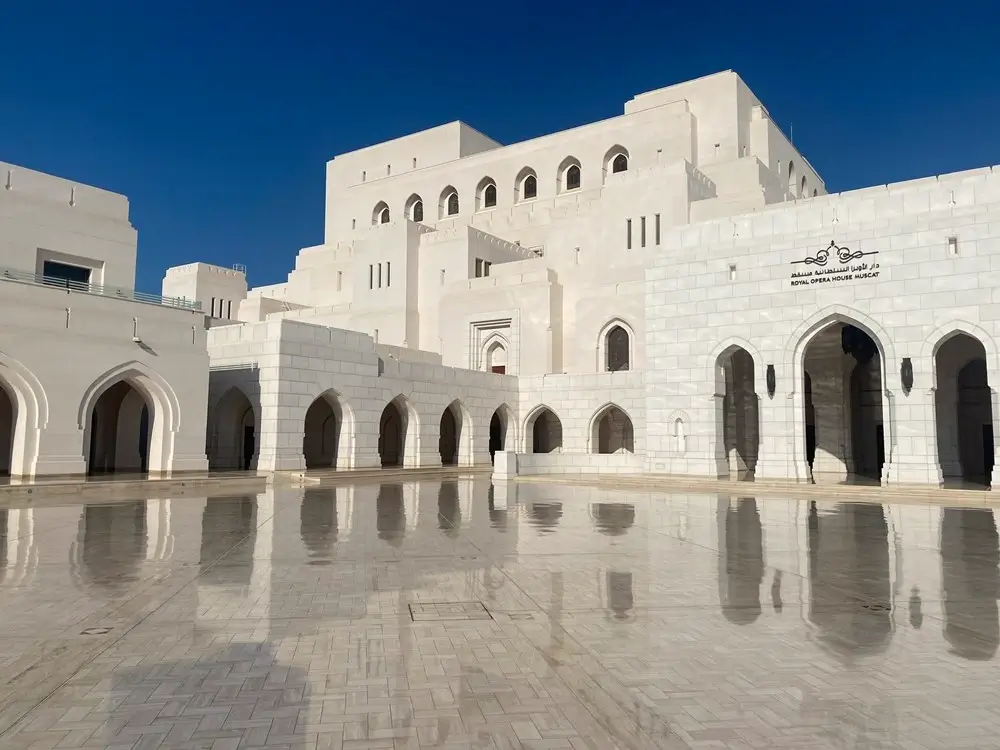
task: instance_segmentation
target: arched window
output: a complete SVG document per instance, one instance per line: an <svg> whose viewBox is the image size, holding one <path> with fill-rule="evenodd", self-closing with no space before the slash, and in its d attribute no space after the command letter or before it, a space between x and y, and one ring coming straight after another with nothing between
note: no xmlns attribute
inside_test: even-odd
<svg viewBox="0 0 1000 750"><path fill-rule="evenodd" d="M530 175L525 178L523 185L522 196L525 199L532 199L537 197L537 179L534 175Z"/></svg>
<svg viewBox="0 0 1000 750"><path fill-rule="evenodd" d="M798 186L797 184L794 164L792 160L789 160L788 169L788 189L792 198L797 197L797 190Z"/></svg>
<svg viewBox="0 0 1000 750"><path fill-rule="evenodd" d="M579 161L574 157L571 156L564 159L559 166L557 173L557 192L560 193L580 189L581 185L581 166Z"/></svg>
<svg viewBox="0 0 1000 750"><path fill-rule="evenodd" d="M372 224L377 225L389 223L390 219L390 214L388 205L384 201L380 201L374 208L372 216Z"/></svg>
<svg viewBox="0 0 1000 750"><path fill-rule="evenodd" d="M497 191L495 182L491 177L486 177L481 180L476 189L476 201L475 210L479 211L494 208L497 203Z"/></svg>
<svg viewBox="0 0 1000 750"><path fill-rule="evenodd" d="M445 187L440 196L438 210L439 220L458 215L460 206L458 193L456 189L451 186Z"/></svg>
<svg viewBox="0 0 1000 750"><path fill-rule="evenodd" d="M422 222L424 217L424 209L421 197L417 194L412 194L407 200L405 206L405 214L412 222Z"/></svg>
<svg viewBox="0 0 1000 750"><path fill-rule="evenodd" d="M580 167L576 165L571 165L566 172L566 190L572 190L579 189L581 185L581 172Z"/></svg>
<svg viewBox="0 0 1000 750"><path fill-rule="evenodd" d="M804 198L808 197L807 182L807 178L804 174L801 179L801 186L799 195Z"/></svg>
<svg viewBox="0 0 1000 750"><path fill-rule="evenodd" d="M627 171L628 167L628 158L623 154L617 154L612 161L612 173L614 174Z"/></svg>
<svg viewBox="0 0 1000 750"><path fill-rule="evenodd" d="M630 338L628 333L621 325L614 325L606 335L605 347L606 355L606 370L612 372L629 370L630 362Z"/></svg>
<svg viewBox="0 0 1000 750"><path fill-rule="evenodd" d="M537 176L533 169L529 167L524 167L518 174L515 180L515 202L535 199L537 196Z"/></svg>

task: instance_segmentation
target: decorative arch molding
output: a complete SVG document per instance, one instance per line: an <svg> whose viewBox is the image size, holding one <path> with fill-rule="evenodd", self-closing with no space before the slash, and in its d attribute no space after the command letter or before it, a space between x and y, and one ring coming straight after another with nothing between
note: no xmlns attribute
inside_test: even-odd
<svg viewBox="0 0 1000 750"><path fill-rule="evenodd" d="M607 372L607 336L616 326L620 327L627 333L629 342L629 370L637 370L635 326L626 318L622 316L614 316L604 323L598 333L596 348L597 352L596 372Z"/></svg>
<svg viewBox="0 0 1000 750"><path fill-rule="evenodd" d="M423 200L419 194L413 192L404 204L404 211L405 217L415 222L422 222L424 219L424 214L425 208ZM415 209L419 203L419 216L415 214Z"/></svg>
<svg viewBox="0 0 1000 750"><path fill-rule="evenodd" d="M457 455L457 466L472 466L474 462L474 424L470 411L461 399L455 399L445 406L445 410L451 410L453 414L458 416Z"/></svg>
<svg viewBox="0 0 1000 750"><path fill-rule="evenodd" d="M224 468L242 468L242 459L243 439L242 430L245 423L246 411L238 411L241 399L250 406L256 438L251 463L252 467L256 466L260 448L261 407L258 393L252 390L249 392L242 384L232 384L221 392L220 396L211 400L208 409L208 437L206 449L210 464Z"/></svg>
<svg viewBox="0 0 1000 750"><path fill-rule="evenodd" d="M730 355L737 349L743 349L750 355L754 363L754 379L755 387L760 388L759 384L764 383L766 379L765 370L766 365L760 351L749 341L740 337L729 337L721 342L713 349L708 362L707 382L712 383L715 389L714 394L718 396L718 388L720 383L719 362L723 355Z"/></svg>
<svg viewBox="0 0 1000 750"><path fill-rule="evenodd" d="M489 210L496 207L498 202L497 183L491 176L486 176L481 179L477 185L475 195L475 211Z"/></svg>
<svg viewBox="0 0 1000 750"><path fill-rule="evenodd" d="M0 379L16 410L10 470L12 476L29 477L35 474L38 458L40 434L47 426L49 410L47 395L41 383L35 375L19 361L0 351Z"/></svg>
<svg viewBox="0 0 1000 750"><path fill-rule="evenodd" d="M125 381L139 392L151 408L150 441L148 460L149 475L170 471L173 459L174 434L180 429L181 417L180 404L175 392L162 376L141 362L133 360L111 369L100 376L85 390L78 411L78 426L83 432L82 450L85 462L90 451L91 431L91 415L98 400L109 388L121 381Z"/></svg>
<svg viewBox="0 0 1000 750"><path fill-rule="evenodd" d="M557 169L557 193L560 194L571 191L574 191L582 188L582 165L579 159L573 156L566 156L560 163ZM579 172L580 184L574 187L568 185L567 180L570 170L575 168Z"/></svg>
<svg viewBox="0 0 1000 750"><path fill-rule="evenodd" d="M609 411L616 409L626 416L633 432L633 441L635 427L633 419L630 413L619 404L613 401L608 401L598 408L592 415L588 424L587 433L587 441L586 448L588 453L594 453L594 444L598 431L600 422ZM634 449L629 452L634 453Z"/></svg>
<svg viewBox="0 0 1000 750"><path fill-rule="evenodd" d="M494 331L483 340L479 353L478 369L488 371L489 361L488 355L491 350L496 344L500 344L504 349L507 356L507 374L510 374L511 350L510 342L507 336L498 331Z"/></svg>
<svg viewBox="0 0 1000 750"><path fill-rule="evenodd" d="M981 327L968 321L957 319L948 322L936 328L924 341L921 347L921 360L930 364L932 375L932 388L937 386L937 375L934 360L941 346L956 335L964 334L976 339L983 345L986 355L988 372L996 372L999 352L995 339Z"/></svg>
<svg viewBox="0 0 1000 750"><path fill-rule="evenodd" d="M882 363L883 388L888 389L888 380L885 372L889 363L897 361L894 344L888 334L882 326L866 314L846 306L837 304L829 306L817 312L802 322L789 337L784 351L782 371L778 376L791 377L792 393L797 392L803 375L803 357L807 347L817 333L835 323L853 325L862 329L872 338L878 348Z"/></svg>
<svg viewBox="0 0 1000 750"><path fill-rule="evenodd" d="M380 413L379 432L379 439L382 440L381 429L381 414L384 414L386 408L391 405L395 407L404 421L402 428L405 432L403 438L401 468L414 468L419 466L420 460L421 430L421 422L419 413L407 395L399 393L394 397L388 400Z"/></svg>
<svg viewBox="0 0 1000 750"><path fill-rule="evenodd" d="M549 412L562 426L562 420L554 409L543 403L532 408L527 414L521 426L521 432L523 443L523 453L534 453L532 442L533 436L533 429L535 421L543 412Z"/></svg>
<svg viewBox="0 0 1000 750"><path fill-rule="evenodd" d="M531 200L535 200L537 197L538 179L536 171L532 167L524 166L517 174L514 181L515 195L515 202L519 202ZM525 186L526 180L530 177L534 179L534 193L531 195L525 195Z"/></svg>
<svg viewBox="0 0 1000 750"><path fill-rule="evenodd" d="M618 173L623 173L628 171L631 165L631 158L628 149L618 143L609 148L603 157L603 175L605 180L614 173L615 161L619 156L623 156L625 160L625 169L620 169Z"/></svg>
<svg viewBox="0 0 1000 750"><path fill-rule="evenodd" d="M384 223L388 223L391 218L391 213L388 204L384 201L379 201L373 209L372 216L372 225L377 226Z"/></svg>
<svg viewBox="0 0 1000 750"><path fill-rule="evenodd" d="M306 417L310 408L319 400L323 400L330 406L335 418L341 420L337 434L336 464L333 468L341 470L354 468L356 456L356 430L355 413L349 401L340 392L333 388L312 391L310 403L302 413L302 434L305 435L306 423Z"/></svg>
<svg viewBox="0 0 1000 750"><path fill-rule="evenodd" d="M107 371L96 379L85 391L78 410L78 428L89 431L89 417L97 401L106 390L120 381L126 381L147 398L157 413L162 415L166 432L176 432L180 426L180 404L175 392L162 376L142 363L133 360Z"/></svg>
<svg viewBox="0 0 1000 750"><path fill-rule="evenodd" d="M691 438L691 430L692 422L689 414L684 410L674 410L669 415L667 420L668 434L668 442L670 446L670 454L676 456L685 455L689 450L689 442ZM680 426L680 432L678 432L678 423Z"/></svg>

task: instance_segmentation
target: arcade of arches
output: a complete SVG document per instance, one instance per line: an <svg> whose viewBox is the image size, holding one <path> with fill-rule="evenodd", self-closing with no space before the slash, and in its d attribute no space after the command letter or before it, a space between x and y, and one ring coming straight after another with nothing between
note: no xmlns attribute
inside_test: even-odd
<svg viewBox="0 0 1000 750"><path fill-rule="evenodd" d="M240 388L231 388L222 398L215 409L212 437L214 445L209 447L210 470L248 470L253 467L257 448L254 411L250 400Z"/></svg>
<svg viewBox="0 0 1000 750"><path fill-rule="evenodd" d="M339 401L333 394L324 394L315 400L306 412L303 441L303 453L307 469L337 468L340 458L344 419L344 413Z"/></svg>
<svg viewBox="0 0 1000 750"><path fill-rule="evenodd" d="M404 408L396 399L385 406L380 418L378 447L382 467L403 467L407 437L408 417Z"/></svg>
<svg viewBox="0 0 1000 750"><path fill-rule="evenodd" d="M634 453L634 429L630 418L623 410L613 405L605 408L594 421L593 432L591 439L591 449L593 453L608 454Z"/></svg>
<svg viewBox="0 0 1000 750"><path fill-rule="evenodd" d="M550 409L543 407L531 419L528 424L528 432L530 436L531 453L549 453L562 451L563 435L561 420Z"/></svg>

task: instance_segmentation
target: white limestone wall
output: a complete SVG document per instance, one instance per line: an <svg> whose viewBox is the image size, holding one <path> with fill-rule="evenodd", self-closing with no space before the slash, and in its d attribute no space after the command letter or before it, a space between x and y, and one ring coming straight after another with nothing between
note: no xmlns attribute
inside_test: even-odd
<svg viewBox="0 0 1000 750"><path fill-rule="evenodd" d="M516 379L508 376L449 368L427 362L413 362L379 357L373 339L365 334L284 320L212 329L207 340L212 364L210 411L233 386L244 391L258 416L258 468L262 470L303 470L303 438L306 412L316 399L325 394L338 403L343 413L342 441L338 447L338 469L379 467L378 436L381 413L393 399L404 405L411 428L406 442L404 467L440 466L439 435L442 412L457 399L462 417L461 429L469 448L460 447L459 463L465 465L489 463L489 425L494 412L506 403L516 430Z"/></svg>
<svg viewBox="0 0 1000 750"><path fill-rule="evenodd" d="M994 167L822 197L725 220L714 221L675 230L667 237L664 254L646 276L648 454L650 471L710 475L718 472L718 356L730 347L743 346L754 358L762 437L756 477L806 479L802 382L804 349L815 334L833 322L851 323L872 335L881 350L886 452L885 482L937 483L939 479L934 411L936 347L956 331L969 334L983 343L993 396L994 435L997 430L996 384L1000 382L996 344L1000 331L1000 173ZM828 248L831 242L865 254L842 265L869 266L855 273L878 276L823 283L815 273L793 287L791 274L822 267L799 262ZM904 393L900 374L903 357L912 360L913 389ZM772 399L765 391L767 365L775 367L776 391ZM835 257L825 268L843 267ZM677 438L678 419L684 436Z"/></svg>
<svg viewBox="0 0 1000 750"><path fill-rule="evenodd" d="M200 302L202 310L211 317L225 319L240 319L240 306L247 295L247 285L245 271L236 269L227 268L205 263L192 263L167 269L162 285L162 293L164 297L181 298Z"/></svg>
<svg viewBox="0 0 1000 750"><path fill-rule="evenodd" d="M0 161L0 222L4 227L0 240L0 266L41 274L43 261L50 260L90 268L92 284L133 289L135 280L137 233L129 221L129 203L125 196Z"/></svg>
<svg viewBox="0 0 1000 750"><path fill-rule="evenodd" d="M152 414L149 470L159 472L205 470L205 411L208 388L205 318L198 312L6 281L0 287L0 381L16 405L12 471L15 476L69 475L86 473L91 412L99 396L122 379L141 392Z"/></svg>

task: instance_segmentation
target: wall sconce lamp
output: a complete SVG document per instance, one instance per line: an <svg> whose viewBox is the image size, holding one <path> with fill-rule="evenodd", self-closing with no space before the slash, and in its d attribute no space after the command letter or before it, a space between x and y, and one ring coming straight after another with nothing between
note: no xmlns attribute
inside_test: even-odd
<svg viewBox="0 0 1000 750"><path fill-rule="evenodd" d="M902 360L900 372L902 387L905 395L909 395L913 385L913 370L911 358L905 356Z"/></svg>
<svg viewBox="0 0 1000 750"><path fill-rule="evenodd" d="M776 378L775 369L773 364L768 364L766 370L766 385L769 398L773 399L776 389Z"/></svg>

